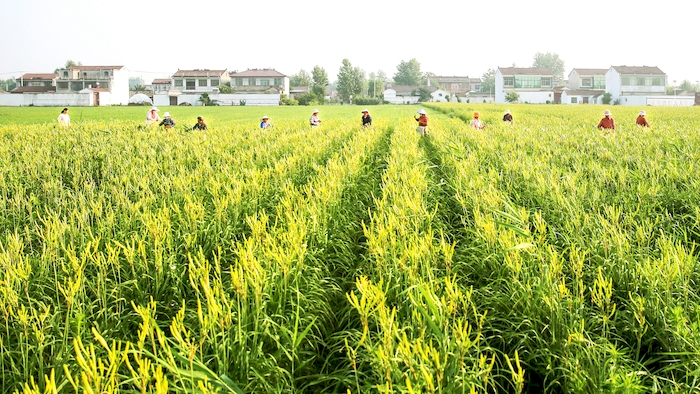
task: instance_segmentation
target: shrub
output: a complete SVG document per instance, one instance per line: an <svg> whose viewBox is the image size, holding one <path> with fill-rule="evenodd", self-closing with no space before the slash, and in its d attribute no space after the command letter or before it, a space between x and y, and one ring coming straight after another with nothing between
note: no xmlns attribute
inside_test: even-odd
<svg viewBox="0 0 700 394"><path fill-rule="evenodd" d="M612 94L608 92L607 92L603 94L602 100L602 104L607 105L609 105L612 101Z"/></svg>
<svg viewBox="0 0 700 394"><path fill-rule="evenodd" d="M316 95L312 93L305 93L301 95L296 99L298 101L299 105L305 105L305 106L318 104L318 99Z"/></svg>

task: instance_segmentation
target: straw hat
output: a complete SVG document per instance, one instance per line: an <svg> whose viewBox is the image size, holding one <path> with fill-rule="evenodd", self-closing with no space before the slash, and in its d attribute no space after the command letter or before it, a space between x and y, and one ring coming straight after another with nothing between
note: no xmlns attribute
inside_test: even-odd
<svg viewBox="0 0 700 394"><path fill-rule="evenodd" d="M609 116L611 115L611 111L609 110L605 110L604 112L604 116Z"/></svg>
<svg viewBox="0 0 700 394"><path fill-rule="evenodd" d="M417 111L417 113L422 115L423 114L427 114L425 110L423 109L421 109Z"/></svg>
<svg viewBox="0 0 700 394"><path fill-rule="evenodd" d="M366 109L366 108L362 110L362 113L368 113L369 112L368 109Z"/></svg>
<svg viewBox="0 0 700 394"><path fill-rule="evenodd" d="M646 113L643 109L641 112L640 110L639 116L645 116L646 114Z"/></svg>
<svg viewBox="0 0 700 394"><path fill-rule="evenodd" d="M264 116L260 119L269 119L269 117L268 116Z"/></svg>
<svg viewBox="0 0 700 394"><path fill-rule="evenodd" d="M510 110L508 108L505 112L505 114L510 114Z"/></svg>
<svg viewBox="0 0 700 394"><path fill-rule="evenodd" d="M473 115L475 118L480 116L480 113L475 111L473 114Z"/></svg>
<svg viewBox="0 0 700 394"><path fill-rule="evenodd" d="M159 112L159 109L157 107L153 106L151 109L151 111L154 111Z"/></svg>
<svg viewBox="0 0 700 394"><path fill-rule="evenodd" d="M170 117L170 113L169 112L165 112L164 115L166 117Z"/></svg>
<svg viewBox="0 0 700 394"><path fill-rule="evenodd" d="M318 109L314 109L313 114L319 113L319 110Z"/></svg>

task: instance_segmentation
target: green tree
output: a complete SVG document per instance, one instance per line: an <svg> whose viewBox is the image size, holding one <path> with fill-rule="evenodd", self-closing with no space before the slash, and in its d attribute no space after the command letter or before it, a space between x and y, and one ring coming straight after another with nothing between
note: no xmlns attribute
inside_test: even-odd
<svg viewBox="0 0 700 394"><path fill-rule="evenodd" d="M422 77L421 80L421 85L428 85L428 81L431 79L436 77L436 74L435 74L431 72L425 72ZM436 84L431 81L430 85L434 85Z"/></svg>
<svg viewBox="0 0 700 394"><path fill-rule="evenodd" d="M377 96L382 94L384 90L384 84L382 80L380 78L374 77L375 78L371 78L368 82L368 95L374 97L372 98L377 97Z"/></svg>
<svg viewBox="0 0 700 394"><path fill-rule="evenodd" d="M233 93L233 89L229 85L225 84L222 84L218 86L219 92L223 94L228 94Z"/></svg>
<svg viewBox="0 0 700 394"><path fill-rule="evenodd" d="M143 85L138 84L140 85L136 85L130 90L137 92L142 92L146 91L146 87Z"/></svg>
<svg viewBox="0 0 700 394"><path fill-rule="evenodd" d="M341 101L346 102L351 102L351 96L356 96L365 91L366 91L365 86L366 82L364 79L364 71L363 71L357 67L353 68L349 59L343 59L341 67L337 76L337 90Z"/></svg>
<svg viewBox="0 0 700 394"><path fill-rule="evenodd" d="M80 62L80 61L76 63L75 61L68 59L70 60L67 60L64 67L56 68L53 73L57 73L59 69L67 69L73 66L82 66L82 62Z"/></svg>
<svg viewBox="0 0 700 394"><path fill-rule="evenodd" d="M425 87L420 87L418 93L420 102L426 102L431 101L432 98L430 90Z"/></svg>
<svg viewBox="0 0 700 394"><path fill-rule="evenodd" d="M607 92L603 94L602 99L602 104L607 105L609 105L612 101L612 94L608 92Z"/></svg>
<svg viewBox="0 0 700 394"><path fill-rule="evenodd" d="M520 97L518 93L514 91L507 91L505 95L505 100L510 103L513 103L518 102L518 101Z"/></svg>
<svg viewBox="0 0 700 394"><path fill-rule="evenodd" d="M482 75L482 81L480 87L481 92L489 92L487 93L495 92L495 79L496 69L487 69L489 70Z"/></svg>
<svg viewBox="0 0 700 394"><path fill-rule="evenodd" d="M539 67L548 69L552 74L555 80L562 81L564 80L564 75L565 65L564 61L560 58L558 54L549 52L542 54L544 53L537 52L534 56L533 63L532 67Z"/></svg>
<svg viewBox="0 0 700 394"><path fill-rule="evenodd" d="M394 82L398 85L406 85L411 86L420 84L422 79L423 79L423 75L420 70L420 64L415 58L408 61L401 61L397 67L397 71L394 75Z"/></svg>
<svg viewBox="0 0 700 394"><path fill-rule="evenodd" d="M213 106L217 105L216 101L212 100L209 96L209 94L205 92L200 95L199 101L205 106Z"/></svg>
<svg viewBox="0 0 700 394"><path fill-rule="evenodd" d="M0 80L0 89L7 91L9 91L13 89L18 86L17 85L16 80L13 78L9 78L5 80Z"/></svg>
<svg viewBox="0 0 700 394"><path fill-rule="evenodd" d="M696 85L695 85L689 80L686 79L682 81L679 87L681 90L690 91L696 91Z"/></svg>
<svg viewBox="0 0 700 394"><path fill-rule="evenodd" d="M290 85L293 86L312 86L312 78L310 74L306 71L302 69L298 73L291 76L290 81Z"/></svg>
<svg viewBox="0 0 700 394"><path fill-rule="evenodd" d="M376 79L377 78L383 82L387 82L388 80L388 78L385 72L381 70L379 70L376 75Z"/></svg>
<svg viewBox="0 0 700 394"><path fill-rule="evenodd" d="M329 83L328 77L325 69L316 65L312 71L312 82L314 87L319 86L323 87L323 91L325 95L325 88Z"/></svg>

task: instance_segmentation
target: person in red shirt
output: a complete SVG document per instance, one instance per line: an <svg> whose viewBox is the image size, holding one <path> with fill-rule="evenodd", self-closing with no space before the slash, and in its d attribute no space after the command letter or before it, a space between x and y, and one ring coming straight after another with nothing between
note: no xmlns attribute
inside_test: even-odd
<svg viewBox="0 0 700 394"><path fill-rule="evenodd" d="M418 125L417 132L423 136L427 136L428 134L428 117L426 111L422 109L421 109L416 112L421 116L417 117L416 118L414 114L414 118L418 123Z"/></svg>
<svg viewBox="0 0 700 394"><path fill-rule="evenodd" d="M643 109L639 114L636 120L636 124L639 126L644 127L650 127L650 125L646 119L646 117L645 119L646 113Z"/></svg>
<svg viewBox="0 0 700 394"><path fill-rule="evenodd" d="M598 129L613 130L614 132L615 128L615 122L613 118L611 116L611 111L609 110L605 110L604 113L604 118L602 118L598 125Z"/></svg>

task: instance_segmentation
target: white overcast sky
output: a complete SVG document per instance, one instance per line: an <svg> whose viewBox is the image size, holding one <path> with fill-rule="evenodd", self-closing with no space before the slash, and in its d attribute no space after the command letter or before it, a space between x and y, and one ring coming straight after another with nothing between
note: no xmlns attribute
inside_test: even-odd
<svg viewBox="0 0 700 394"><path fill-rule="evenodd" d="M0 79L15 77L22 72L52 72L70 59L85 65L124 65L148 84L155 78L167 77L178 69L200 68L238 70L253 68L273 68L290 76L302 69L309 71L316 65L324 67L333 82L344 57L368 73L382 70L392 78L400 61L415 58L421 63L421 70L443 75L479 77L491 67L531 66L535 52L555 52L565 61L565 77L574 68L608 68L612 65L657 66L668 75L669 85L674 80L700 81L700 53L697 45L700 5L699 1L599 0L574 1L548 0L447 1L379 0L332 1L300 0L200 0L194 1L166 0L0 0Z"/></svg>

